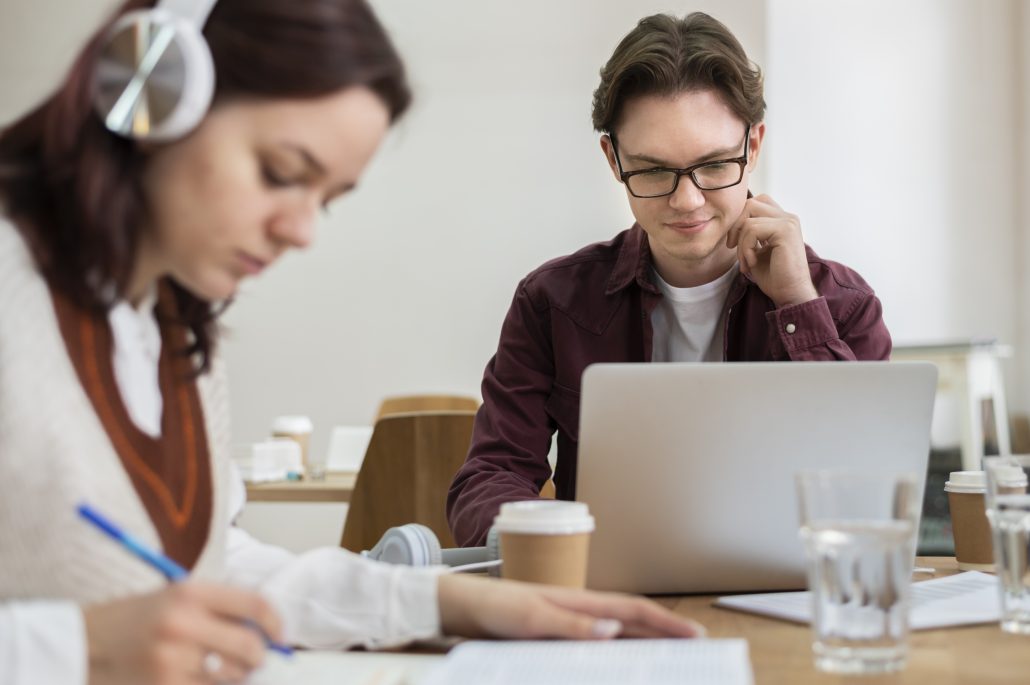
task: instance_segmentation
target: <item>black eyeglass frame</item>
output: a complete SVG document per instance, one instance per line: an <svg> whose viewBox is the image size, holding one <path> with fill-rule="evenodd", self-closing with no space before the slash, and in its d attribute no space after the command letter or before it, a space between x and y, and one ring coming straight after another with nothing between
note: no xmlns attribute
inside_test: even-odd
<svg viewBox="0 0 1030 685"><path fill-rule="evenodd" d="M608 132L617 165L620 179L626 186L627 190L635 197L646 199L669 196L677 191L681 176L688 175L697 189L704 191L711 191L724 189L740 184L749 159L750 145L750 124L747 124L744 140L744 151L741 157L704 162L685 168L653 167L644 169L625 172L622 167L616 138L614 132ZM677 175L671 191L654 195L640 195L633 191L629 184L628 179L634 176L657 172L671 172ZM702 167L734 163L739 165L740 172L738 178L735 182L713 188L704 188L693 173Z"/></svg>

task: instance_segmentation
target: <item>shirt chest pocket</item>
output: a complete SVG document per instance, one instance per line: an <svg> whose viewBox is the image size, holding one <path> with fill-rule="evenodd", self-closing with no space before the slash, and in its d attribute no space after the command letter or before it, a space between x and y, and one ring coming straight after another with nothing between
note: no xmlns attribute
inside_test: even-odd
<svg viewBox="0 0 1030 685"><path fill-rule="evenodd" d="M560 432L566 434L573 442L578 442L579 426L580 396L579 392L554 383L552 390L545 407L547 413L558 428Z"/></svg>

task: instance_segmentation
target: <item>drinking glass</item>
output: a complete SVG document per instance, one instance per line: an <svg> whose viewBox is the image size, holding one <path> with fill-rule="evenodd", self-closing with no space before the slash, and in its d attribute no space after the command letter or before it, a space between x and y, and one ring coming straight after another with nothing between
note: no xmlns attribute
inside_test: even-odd
<svg viewBox="0 0 1030 685"><path fill-rule="evenodd" d="M814 658L817 669L838 673L883 673L901 670L907 661L909 622L909 593L921 501L921 482L915 474L874 471L811 470L797 474L802 536L808 557L808 578L813 604Z"/></svg>

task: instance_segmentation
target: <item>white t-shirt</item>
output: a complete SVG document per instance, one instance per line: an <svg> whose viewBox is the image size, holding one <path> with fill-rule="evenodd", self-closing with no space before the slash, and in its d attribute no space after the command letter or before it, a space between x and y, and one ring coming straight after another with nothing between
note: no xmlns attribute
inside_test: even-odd
<svg viewBox="0 0 1030 685"><path fill-rule="evenodd" d="M654 282L664 297L650 314L653 331L652 362L717 362L723 360L724 322L723 310L726 298L739 270L739 264L735 262L727 272L712 282L689 288L677 288L664 281L656 270L652 270Z"/></svg>

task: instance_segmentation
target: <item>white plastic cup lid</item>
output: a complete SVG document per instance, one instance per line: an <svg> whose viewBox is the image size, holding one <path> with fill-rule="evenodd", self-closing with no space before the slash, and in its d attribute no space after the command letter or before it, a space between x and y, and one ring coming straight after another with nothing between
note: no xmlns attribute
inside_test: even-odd
<svg viewBox="0 0 1030 685"><path fill-rule="evenodd" d="M307 434L313 432L313 423L309 417L301 415L278 416L273 420L271 429L274 433L297 434Z"/></svg>
<svg viewBox="0 0 1030 685"><path fill-rule="evenodd" d="M944 492L963 493L984 493L986 489L986 473L983 471L959 471L950 473L949 478L944 487Z"/></svg>
<svg viewBox="0 0 1030 685"><path fill-rule="evenodd" d="M595 525L594 519L590 514L586 503L544 499L504 503L494 521L494 527L501 533L548 534L556 535L586 533L593 532Z"/></svg>
<svg viewBox="0 0 1030 685"><path fill-rule="evenodd" d="M1011 464L1001 464L992 466L996 481L1001 487L1018 487L1027 485L1027 475L1019 465Z"/></svg>

